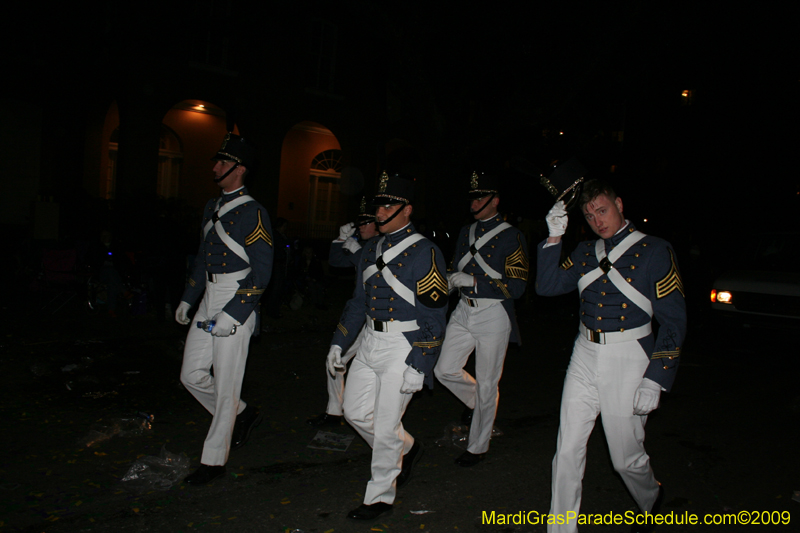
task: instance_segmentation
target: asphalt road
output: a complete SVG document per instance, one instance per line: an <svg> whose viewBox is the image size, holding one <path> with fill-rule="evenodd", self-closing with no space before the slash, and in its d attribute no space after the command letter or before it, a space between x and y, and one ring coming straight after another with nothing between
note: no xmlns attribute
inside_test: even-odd
<svg viewBox="0 0 800 533"><path fill-rule="evenodd" d="M551 460L555 449L560 392L577 324L574 295L552 300L534 297L519 306L524 345L509 351L502 380L497 423L503 434L493 439L487 460L468 470L452 462L461 452L447 427L458 420L463 406L442 386L416 394L404 419L405 428L426 445L425 453L408 485L400 490L393 514L366 525L345 520L345 513L360 504L369 474L370 449L357 435L345 452L309 448L317 432L304 420L323 411L326 403L324 357L348 287L332 288L330 311L284 309L283 319L265 322L266 331L252 344L243 397L267 415L244 448L231 455L226 476L199 489L178 483L168 490L138 490L121 481L137 458L159 455L162 449L187 456L196 467L210 417L178 382L184 328L151 315L111 318L69 306L43 320L32 308L24 315L11 305L3 308L4 324L10 324L1 342L5 389L1 406L5 451L0 471L0 531L98 531L231 531L252 532L471 531L490 532L545 531L544 525L514 523L522 513L532 520L549 509ZM800 400L798 351L790 333L708 329L690 317L691 328L675 388L648 421L646 445L657 476L668 491L664 510L678 517L758 512L757 518L790 516L789 526L676 525L659 527L656 531L798 531L800 503L791 499L800 488ZM590 440L582 513L621 516L636 507L611 467L600 423ZM116 423L129 430L137 412L155 415L150 429L97 439ZM581 531L629 531L626 525L582 526ZM348 426L331 430L342 435L355 435Z"/></svg>

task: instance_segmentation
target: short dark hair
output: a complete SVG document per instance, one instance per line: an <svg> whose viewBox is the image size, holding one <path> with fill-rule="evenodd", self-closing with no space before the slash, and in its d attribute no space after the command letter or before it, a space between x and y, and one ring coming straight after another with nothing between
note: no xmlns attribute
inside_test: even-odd
<svg viewBox="0 0 800 533"><path fill-rule="evenodd" d="M599 196L605 194L612 202L616 200L617 196L611 185L606 181L599 179L593 179L585 182L577 204L582 211L585 205L591 202Z"/></svg>

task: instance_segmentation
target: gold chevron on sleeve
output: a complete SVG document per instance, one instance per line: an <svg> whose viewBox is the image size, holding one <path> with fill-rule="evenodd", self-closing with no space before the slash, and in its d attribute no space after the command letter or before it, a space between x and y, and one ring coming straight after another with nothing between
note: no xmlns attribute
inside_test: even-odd
<svg viewBox="0 0 800 533"><path fill-rule="evenodd" d="M665 277L656 283L656 298L660 299L665 297L677 289L685 299L685 294L682 280L678 271L673 252L670 248L671 268Z"/></svg>
<svg viewBox="0 0 800 533"><path fill-rule="evenodd" d="M191 278L188 279L188 283L191 287L195 287L196 286L196 282Z"/></svg>
<svg viewBox="0 0 800 533"><path fill-rule="evenodd" d="M435 302L442 298L446 299L448 292L448 285L446 279L437 268L435 257L435 251L432 247L431 252L431 269L426 275L416 283L417 296L426 295Z"/></svg>
<svg viewBox="0 0 800 533"><path fill-rule="evenodd" d="M567 258L560 266L561 269L566 270L573 267L575 265L574 264L570 257L567 257Z"/></svg>
<svg viewBox="0 0 800 533"><path fill-rule="evenodd" d="M520 244L516 251L511 254L506 258L505 265L505 273L506 277L511 278L520 279L527 282L529 269L529 260L523 249L520 236L518 234L517 239Z"/></svg>
<svg viewBox="0 0 800 533"><path fill-rule="evenodd" d="M346 328L340 323L338 325L337 323L337 328L342 332L344 336L347 336L348 332Z"/></svg>
<svg viewBox="0 0 800 533"><path fill-rule="evenodd" d="M271 237L264 227L261 216L261 212L262 211L258 210L258 223L255 229L251 234L246 237L245 242L246 247L251 245L260 239L263 239L268 245L272 246L272 239Z"/></svg>

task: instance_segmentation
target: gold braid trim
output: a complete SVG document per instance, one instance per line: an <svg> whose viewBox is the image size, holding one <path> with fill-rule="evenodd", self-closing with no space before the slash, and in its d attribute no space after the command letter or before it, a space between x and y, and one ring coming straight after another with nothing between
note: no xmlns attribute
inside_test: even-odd
<svg viewBox="0 0 800 533"><path fill-rule="evenodd" d="M236 291L236 294L245 294L249 296L253 294L262 294L264 293L264 289L240 289Z"/></svg>
<svg viewBox="0 0 800 533"><path fill-rule="evenodd" d="M258 223L255 229L251 234L246 237L245 242L246 247L251 245L260 239L263 239L268 245L272 246L272 239L268 232L265 229L261 217L261 212L262 211L258 210Z"/></svg>
<svg viewBox="0 0 800 533"><path fill-rule="evenodd" d="M196 285L196 282L191 278L188 279L188 284L193 287L197 286Z"/></svg>
<svg viewBox="0 0 800 533"><path fill-rule="evenodd" d="M434 348L442 345L443 344L443 340L439 340L437 341L423 341L415 342L411 345L415 347L428 348Z"/></svg>
<svg viewBox="0 0 800 533"><path fill-rule="evenodd" d="M340 323L338 325L337 323L337 328L342 332L344 336L348 336L348 332L346 328Z"/></svg>
<svg viewBox="0 0 800 533"><path fill-rule="evenodd" d="M518 249L506 258L505 265L505 273L506 277L511 278L520 279L527 282L529 269L529 260L524 251L522 245L521 238L518 234L517 238L519 243L520 243Z"/></svg>
<svg viewBox="0 0 800 533"><path fill-rule="evenodd" d="M504 295L507 298L512 298L511 295L507 289L506 285L501 281L503 280L492 279L490 283L492 282L495 283L500 290Z"/></svg>
<svg viewBox="0 0 800 533"><path fill-rule="evenodd" d="M656 298L660 299L665 297L677 289L685 299L685 294L682 280L678 271L673 252L670 248L671 268L665 277L656 283Z"/></svg>
<svg viewBox="0 0 800 533"><path fill-rule="evenodd" d="M654 352L651 358L653 359L664 358L668 357L671 358L680 357L680 347L679 349L668 351Z"/></svg>
<svg viewBox="0 0 800 533"><path fill-rule="evenodd" d="M575 265L569 256L560 266L561 269L566 270L573 267Z"/></svg>

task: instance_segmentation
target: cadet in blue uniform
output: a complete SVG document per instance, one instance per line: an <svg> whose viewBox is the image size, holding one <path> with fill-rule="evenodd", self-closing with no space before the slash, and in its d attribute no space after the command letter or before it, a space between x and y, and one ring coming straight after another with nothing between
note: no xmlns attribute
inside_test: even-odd
<svg viewBox="0 0 800 533"><path fill-rule="evenodd" d="M519 342L520 337L514 310L514 300L525 292L529 268L526 240L520 231L504 221L498 213L499 197L496 177L473 173L470 187L471 213L476 222L460 230L451 272L448 277L450 289L459 289L460 300L449 321L441 355L435 369L435 376L466 405L467 410L462 419L470 424L468 449L455 460L458 465L466 467L473 466L483 459L488 449L498 403L498 386L509 341ZM476 377L472 376L463 368L473 350L476 354Z"/></svg>
<svg viewBox="0 0 800 533"><path fill-rule="evenodd" d="M228 134L214 160L215 181L222 190L222 197L208 201L204 212L201 241L194 267L176 314L176 322L190 324L188 311L202 297L187 336L181 373L181 382L214 417L204 444L200 467L186 479L186 483L198 485L206 483L224 474L229 452L243 445L260 418L258 410L239 399L250 339L257 327L257 304L269 282L272 268L273 248L269 216L264 208L249 195L242 182L255 160L255 149L238 135ZM209 319L215 320L216 324L210 333L195 326L194 322L202 322Z"/></svg>
<svg viewBox="0 0 800 533"><path fill-rule="evenodd" d="M375 222L375 215L366 212L366 199L362 197L360 208L360 213L355 224L349 223L341 226L339 237L331 243L329 254L329 265L340 268L358 267L361 254L362 244L357 241L353 234L357 231L363 244L378 235ZM325 412L306 421L310 425L320 427L341 425L343 413L344 369L332 375L328 372L326 363L326 371L328 398L328 404ZM363 329L350 347L341 357L344 368L356 353L363 337Z"/></svg>
<svg viewBox="0 0 800 533"><path fill-rule="evenodd" d="M581 243L560 266L561 238L567 226L567 213L562 202L557 202L546 218L551 236L538 246L537 293L547 296L564 294L578 288L580 295L580 331L575 342L563 389L557 449L553 464L551 513L566 517L567 513L579 511L587 442L598 415L602 413L602 422L614 468L619 473L642 512L658 513L664 492L655 478L644 445L646 416L658 407L661 392L670 390L674 381L686 328L684 293L674 251L667 241L640 233L623 215L623 203L608 184L598 180L586 182L578 203L588 224L601 239ZM568 523L548 525L548 532L577 531L576 519ZM651 322L654 317L660 326L655 337Z"/></svg>
<svg viewBox="0 0 800 533"><path fill-rule="evenodd" d="M344 397L344 416L373 449L371 468L372 475L365 492L363 504L349 513L347 517L356 520L370 520L392 510L397 488L409 480L413 466L422 454L422 444L405 431L401 419L414 392L421 390L423 384L432 385L433 373L444 333L448 300L445 262L438 247L416 231L410 219L413 209L413 181L384 173L381 178L379 192L372 202L377 206L376 221L382 236L368 242L362 250L354 297L348 302L333 338L328 358L328 367L331 374L343 368L341 354L353 341L366 322L362 342L351 365Z"/></svg>

